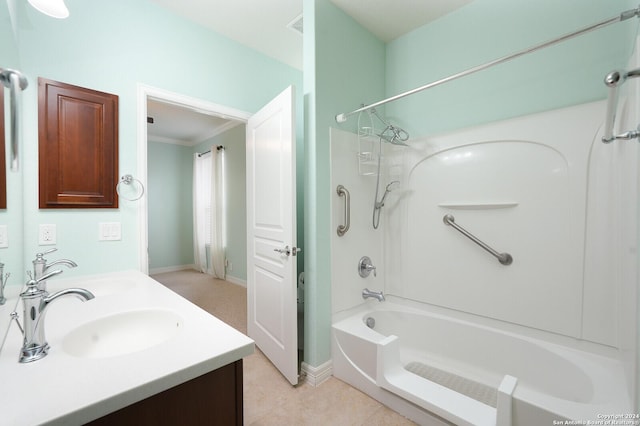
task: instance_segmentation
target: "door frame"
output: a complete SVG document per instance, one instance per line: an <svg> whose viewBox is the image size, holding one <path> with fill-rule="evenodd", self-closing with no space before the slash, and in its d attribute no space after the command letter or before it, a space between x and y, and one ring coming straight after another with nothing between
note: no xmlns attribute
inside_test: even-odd
<svg viewBox="0 0 640 426"><path fill-rule="evenodd" d="M236 120L246 123L252 114L247 112L211 102L147 85L138 82L137 89L137 171L138 175L133 177L138 179L146 189L148 182L148 156L147 123L147 102L151 99L184 107L223 118ZM138 225L139 233L138 238L139 270L148 276L149 270L148 237L148 205L147 198L148 190L138 202Z"/></svg>

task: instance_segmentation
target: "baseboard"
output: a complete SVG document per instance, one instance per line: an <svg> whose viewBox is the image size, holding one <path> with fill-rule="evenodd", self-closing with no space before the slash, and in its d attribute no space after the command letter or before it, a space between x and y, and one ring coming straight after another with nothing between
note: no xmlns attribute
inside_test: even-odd
<svg viewBox="0 0 640 426"><path fill-rule="evenodd" d="M180 265L167 267L155 268L149 270L149 275L151 275L163 273L174 272L184 270L192 270L190 269L196 270L196 266L194 264L190 264L188 265Z"/></svg>
<svg viewBox="0 0 640 426"><path fill-rule="evenodd" d="M310 385L315 387L321 384L332 376L332 361L330 360L317 367L313 367L308 364L303 362L301 365L301 380Z"/></svg>
<svg viewBox="0 0 640 426"><path fill-rule="evenodd" d="M229 282L234 284L239 285L246 288L247 287L247 283L246 280L243 280L239 278L228 275L226 275L225 280Z"/></svg>

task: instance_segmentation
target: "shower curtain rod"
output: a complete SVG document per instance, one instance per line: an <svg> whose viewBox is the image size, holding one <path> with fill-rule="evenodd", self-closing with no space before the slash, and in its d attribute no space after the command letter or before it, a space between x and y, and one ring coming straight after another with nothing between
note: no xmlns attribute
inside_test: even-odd
<svg viewBox="0 0 640 426"><path fill-rule="evenodd" d="M349 116L365 111L422 91L477 72L522 56L586 33L602 28L614 23L621 22L634 17L640 16L640 5L638 8L625 11L616 16L548 41L474 67L422 86L402 93L369 105L366 105L351 112L338 114L335 118L336 122L341 123L345 122Z"/></svg>

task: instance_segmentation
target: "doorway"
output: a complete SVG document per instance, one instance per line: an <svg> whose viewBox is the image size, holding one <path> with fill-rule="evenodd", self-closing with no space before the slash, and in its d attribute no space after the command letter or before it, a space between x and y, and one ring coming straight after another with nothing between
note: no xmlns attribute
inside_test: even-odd
<svg viewBox="0 0 640 426"><path fill-rule="evenodd" d="M167 271L192 267L193 260L192 187L192 157L199 150L203 152L221 135L236 134L244 146L244 126L250 114L227 107L140 84L138 90L138 167L140 178L149 191L149 195L140 205L138 216L140 233L139 258L140 270L146 273ZM234 255L242 261L228 263L228 269L239 274L240 278L234 279L234 275L229 275L230 281L243 285L246 271L241 271L246 261L246 244L243 232L237 239L241 243L233 245L236 251L245 251ZM232 173L244 173L244 150L237 144L227 150L227 159L233 162ZM246 233L246 224L242 220L244 213L233 215L230 225L236 229L240 227ZM231 179L231 185L244 185L243 177ZM239 200L232 195L231 203L244 206L244 200ZM179 223L180 230L170 224Z"/></svg>
<svg viewBox="0 0 640 426"><path fill-rule="evenodd" d="M222 122L222 128L243 125L241 134L245 134L240 144L245 144L246 152L237 156L239 162L246 160L247 195L241 198L248 201L243 209L248 218L243 220L247 243L241 256L248 261L245 271L248 300L248 311L257 315L249 316L255 326L249 334L260 348L275 347L282 348L266 355L292 384L298 384L299 359L297 330L302 318L296 276L296 254L302 250L296 246L296 207L295 140L294 87L288 88L253 115L226 107L143 85L138 85L138 167L141 181L148 189L138 211L140 235L139 246L140 270L149 275L151 251L164 246L174 249L175 237L161 244L150 239L151 224L150 213L163 210L171 203L163 198L165 189L173 183L170 179L166 184L149 184L152 174L163 177L167 174L165 169L151 169L157 164L150 164L151 150L150 126L155 125L155 118L148 113L156 107L159 115L163 109L172 110L167 116L172 117L182 114L200 114ZM272 258L272 262L286 265L277 293L266 290L274 280L263 279L277 275L270 271L265 272L264 260ZM282 229L283 240L271 239L265 246L262 231ZM152 236L160 234L166 238L166 221L162 220ZM211 146L198 145L197 149L211 150ZM253 249L257 243L262 250L249 249L249 240ZM153 205L154 191L159 202ZM199 153L193 149L189 154L193 157ZM274 204L272 195L279 195L278 200ZM189 190L192 186L182 185ZM262 263L256 267L256 260Z"/></svg>

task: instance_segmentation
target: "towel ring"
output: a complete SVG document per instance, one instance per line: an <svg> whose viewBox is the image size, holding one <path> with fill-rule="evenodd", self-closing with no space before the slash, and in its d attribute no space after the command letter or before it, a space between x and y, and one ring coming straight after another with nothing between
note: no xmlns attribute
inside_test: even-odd
<svg viewBox="0 0 640 426"><path fill-rule="evenodd" d="M139 200L143 196L144 192L144 186L141 181L135 178L131 174L127 174L122 176L119 183L116 186L116 191L119 196L124 199L130 201L134 201ZM123 184L127 185L131 185L134 181L138 183L139 189L139 194L131 198L123 196L120 192L120 185Z"/></svg>

